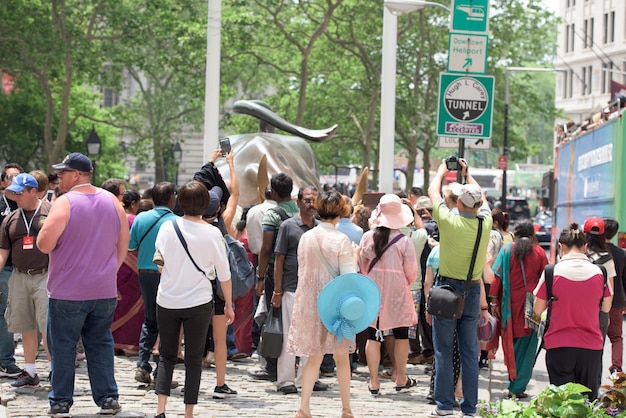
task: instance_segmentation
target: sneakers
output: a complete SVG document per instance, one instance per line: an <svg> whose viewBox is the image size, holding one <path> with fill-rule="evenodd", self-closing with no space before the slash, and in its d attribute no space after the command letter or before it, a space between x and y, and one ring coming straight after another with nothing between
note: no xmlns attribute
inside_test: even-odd
<svg viewBox="0 0 626 418"><path fill-rule="evenodd" d="M213 391L212 398L215 399L223 399L230 396L234 396L237 395L237 391L234 390L230 388L225 384L221 386L215 386L214 393Z"/></svg>
<svg viewBox="0 0 626 418"><path fill-rule="evenodd" d="M456 415L454 411L452 410L442 410L437 407L428 413L427 417L433 418L445 416L454 416Z"/></svg>
<svg viewBox="0 0 626 418"><path fill-rule="evenodd" d="M136 381L141 383L150 384L151 382L151 377L150 372L140 367L138 367L135 372L135 379Z"/></svg>
<svg viewBox="0 0 626 418"><path fill-rule="evenodd" d="M489 359L487 358L480 358L478 363L479 369L485 369L489 368Z"/></svg>
<svg viewBox="0 0 626 418"><path fill-rule="evenodd" d="M31 386L35 386L39 384L40 380L40 379L36 373L34 377L24 370L19 376L15 382L11 383L11 386L16 387Z"/></svg>
<svg viewBox="0 0 626 418"><path fill-rule="evenodd" d="M21 375L23 371L23 370L14 364L10 364L12 365L4 366L0 365L0 377L11 377L15 378Z"/></svg>
<svg viewBox="0 0 626 418"><path fill-rule="evenodd" d="M109 415L113 415L116 414L122 410L122 408L119 403L118 400L110 397L109 397L104 400L100 406L101 408L99 414Z"/></svg>
<svg viewBox="0 0 626 418"><path fill-rule="evenodd" d="M418 355L413 357L410 357L407 361L408 364L419 365L428 364L432 364L434 359L434 354L427 356L426 356L422 353Z"/></svg>
<svg viewBox="0 0 626 418"><path fill-rule="evenodd" d="M47 415L51 416L52 417L69 417L71 416L69 412L70 406L71 405L67 402L60 402L58 403L50 406L49 411L48 409Z"/></svg>

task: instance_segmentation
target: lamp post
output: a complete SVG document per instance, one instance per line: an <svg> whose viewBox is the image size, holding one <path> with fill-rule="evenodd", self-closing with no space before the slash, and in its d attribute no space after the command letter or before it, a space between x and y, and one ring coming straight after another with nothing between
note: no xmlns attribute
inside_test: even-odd
<svg viewBox="0 0 626 418"><path fill-rule="evenodd" d="M100 155L101 147L101 141L95 130L95 128L92 124L92 129L89 134L86 143L87 153L92 161L93 169L92 177L92 181L95 185L96 164L95 157L98 157Z"/></svg>
<svg viewBox="0 0 626 418"><path fill-rule="evenodd" d="M179 142L177 142L173 145L172 150L172 154L176 169L175 176L175 185L178 186L178 182L179 166L182 160L182 155L183 151L181 146Z"/></svg>
<svg viewBox="0 0 626 418"><path fill-rule="evenodd" d="M381 104L379 152L379 191L386 193L393 193L393 177L395 130L396 60L397 38L397 20L399 15L432 6L441 8L450 13L450 9L442 4L427 1L411 0L385 0L384 5L381 83Z"/></svg>
<svg viewBox="0 0 626 418"><path fill-rule="evenodd" d="M508 153L508 138L509 116L509 92L510 72L566 72L566 70L550 68L534 67L507 67L505 70L505 94L504 117L503 146L503 151L502 155L504 162L502 182L501 209L506 212L507 183Z"/></svg>

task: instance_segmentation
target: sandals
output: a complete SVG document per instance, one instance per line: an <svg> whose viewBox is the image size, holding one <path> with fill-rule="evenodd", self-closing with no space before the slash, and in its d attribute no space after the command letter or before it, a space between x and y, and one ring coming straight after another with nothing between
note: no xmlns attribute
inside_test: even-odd
<svg viewBox="0 0 626 418"><path fill-rule="evenodd" d="M368 389L371 395L374 396L378 396L380 393L380 388L371 388L368 383Z"/></svg>
<svg viewBox="0 0 626 418"><path fill-rule="evenodd" d="M511 392L508 392L508 398L513 399L525 399L529 397L529 395L528 394L524 392L520 394L515 394Z"/></svg>
<svg viewBox="0 0 626 418"><path fill-rule="evenodd" d="M382 377L389 379L395 379L392 375L391 371L386 369L379 372L379 376Z"/></svg>
<svg viewBox="0 0 626 418"><path fill-rule="evenodd" d="M403 386L396 386L395 389L398 393L399 392L404 389L408 389L414 386L416 386L417 382L416 380L411 378L407 376L407 380L405 385Z"/></svg>

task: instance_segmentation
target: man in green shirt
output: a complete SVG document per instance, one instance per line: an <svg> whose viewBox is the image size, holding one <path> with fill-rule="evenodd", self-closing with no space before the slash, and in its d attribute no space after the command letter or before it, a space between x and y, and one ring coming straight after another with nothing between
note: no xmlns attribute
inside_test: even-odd
<svg viewBox="0 0 626 418"><path fill-rule="evenodd" d="M477 329L479 318L487 319L487 302L483 284L481 280L492 223L489 207L478 184L467 171L467 164L462 158L459 162L462 176L468 183L459 187L457 203L458 215L454 214L445 204L441 194L441 183L448 171L445 161L443 161L429 187L428 192L433 204L433 216L438 224L440 239L440 267L435 286L446 284L452 286L459 291L465 292L465 301L463 315L457 319L448 319L433 315L433 336L435 352L435 399L437 407L429 413L428 417L454 416L453 405L455 401L452 364L455 330L458 339L463 375L463 399L460 405L463 417L475 416L478 399L478 352ZM469 272L473 251L477 237L479 221L478 217L482 217L482 229L473 271ZM473 283L465 291L468 275Z"/></svg>

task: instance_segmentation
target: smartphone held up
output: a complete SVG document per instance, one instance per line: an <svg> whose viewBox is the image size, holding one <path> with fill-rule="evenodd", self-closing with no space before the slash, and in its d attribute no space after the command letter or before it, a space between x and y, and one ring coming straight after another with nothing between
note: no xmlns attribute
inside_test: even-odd
<svg viewBox="0 0 626 418"><path fill-rule="evenodd" d="M219 140L219 144L221 149L221 153L222 157L226 157L227 154L230 153L231 149L231 145L230 140L227 136L226 138L222 138Z"/></svg>

